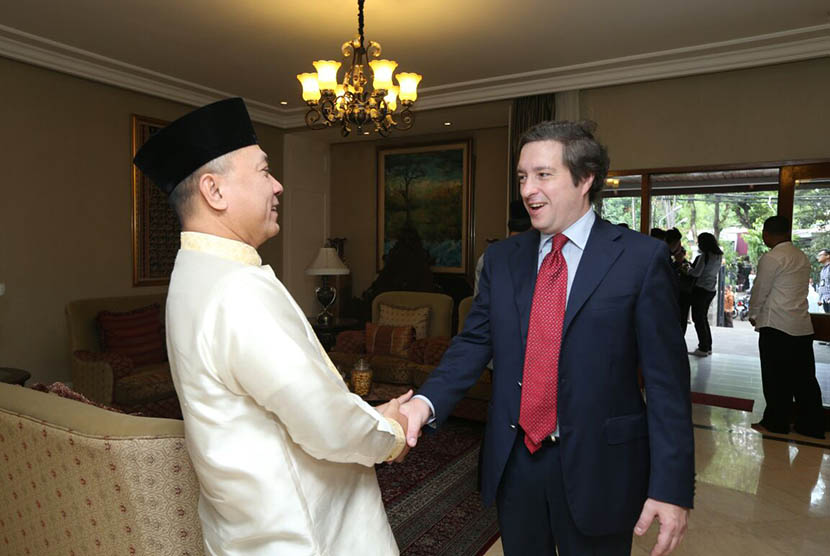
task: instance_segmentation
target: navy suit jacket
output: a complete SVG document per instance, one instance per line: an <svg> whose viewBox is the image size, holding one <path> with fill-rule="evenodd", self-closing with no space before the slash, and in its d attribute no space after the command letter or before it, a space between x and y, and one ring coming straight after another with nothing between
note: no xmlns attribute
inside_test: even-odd
<svg viewBox="0 0 830 556"><path fill-rule="evenodd" d="M561 457L567 501L578 529L585 535L604 535L632 530L646 497L692 508L694 487L694 451L691 419L689 362L679 320L674 280L665 243L596 218L579 264L567 303L560 354L558 402ZM481 473L483 501L491 505L517 434L526 339L538 264L539 231L532 230L489 246L479 282L479 292L467 317L462 333L455 337L443 358L419 392L433 402L437 424L444 421L465 392L476 382L487 362L493 357L493 391L488 413ZM647 405L638 386L638 367L642 368Z"/></svg>

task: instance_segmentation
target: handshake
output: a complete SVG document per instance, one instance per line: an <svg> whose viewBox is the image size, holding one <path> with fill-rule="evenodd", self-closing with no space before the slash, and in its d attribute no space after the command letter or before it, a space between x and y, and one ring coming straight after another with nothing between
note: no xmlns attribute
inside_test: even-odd
<svg viewBox="0 0 830 556"><path fill-rule="evenodd" d="M403 450L392 462L399 463L403 461L411 448L415 447L421 434L421 429L432 417L430 408L424 400L419 398L412 399L413 391L409 390L404 394L374 408L385 417L397 421L401 426L406 436L406 442Z"/></svg>

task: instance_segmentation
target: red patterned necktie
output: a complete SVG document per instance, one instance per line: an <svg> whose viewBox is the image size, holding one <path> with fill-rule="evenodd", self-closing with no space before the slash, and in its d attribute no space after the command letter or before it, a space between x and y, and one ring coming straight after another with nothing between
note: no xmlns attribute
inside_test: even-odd
<svg viewBox="0 0 830 556"><path fill-rule="evenodd" d="M538 272L531 309L524 365L519 424L525 432L525 444L531 453L536 452L544 439L555 431L557 422L558 366L567 294L567 265L561 250L568 238L561 233L553 237L551 250L544 259Z"/></svg>

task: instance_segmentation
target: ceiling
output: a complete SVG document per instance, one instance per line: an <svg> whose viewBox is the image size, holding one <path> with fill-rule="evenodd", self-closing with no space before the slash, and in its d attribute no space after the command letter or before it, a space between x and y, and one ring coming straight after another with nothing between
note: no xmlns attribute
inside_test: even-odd
<svg viewBox="0 0 830 556"><path fill-rule="evenodd" d="M830 3L826 0L581 0L365 0L365 37L383 44L383 56L399 61L399 69L424 74L416 109L421 111L511 98L519 96L755 66L830 55ZM5 0L0 3L0 55L194 105L230 95L245 96L254 119L284 128L301 127L304 110L295 74L311 70L312 59L340 59L340 45L357 34L357 0L276 1L228 0Z"/></svg>

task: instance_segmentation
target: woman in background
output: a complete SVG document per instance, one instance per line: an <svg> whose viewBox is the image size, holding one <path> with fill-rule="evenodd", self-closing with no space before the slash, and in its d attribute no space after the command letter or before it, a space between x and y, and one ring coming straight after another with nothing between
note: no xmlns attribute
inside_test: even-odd
<svg viewBox="0 0 830 556"><path fill-rule="evenodd" d="M689 354L704 357L712 354L712 338L708 318L709 307L716 293L718 276L722 261L722 252L715 237L709 233L705 232L698 235L698 246L700 253L695 260L689 272L689 276L696 278L692 291L691 308L692 318L698 338L698 348Z"/></svg>

